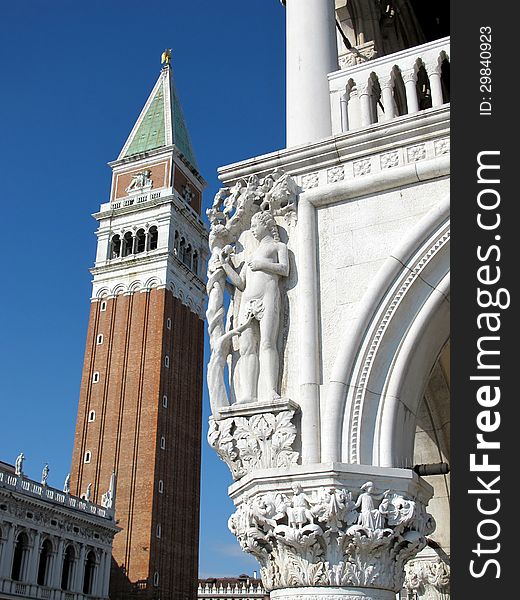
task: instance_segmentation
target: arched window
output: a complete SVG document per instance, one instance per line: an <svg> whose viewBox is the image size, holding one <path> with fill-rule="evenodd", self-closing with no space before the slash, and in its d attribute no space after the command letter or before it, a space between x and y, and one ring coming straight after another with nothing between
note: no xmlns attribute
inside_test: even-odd
<svg viewBox="0 0 520 600"><path fill-rule="evenodd" d="M179 256L180 250L180 237L178 231L175 231L174 248L175 253L178 257Z"/></svg>
<svg viewBox="0 0 520 600"><path fill-rule="evenodd" d="M127 232L124 236L123 241L123 245L122 256L124 257L128 256L132 254L133 248L133 237L131 232Z"/></svg>
<svg viewBox="0 0 520 600"><path fill-rule="evenodd" d="M110 244L110 254L109 258L117 258L121 256L121 240L120 236L116 234L112 238Z"/></svg>
<svg viewBox="0 0 520 600"><path fill-rule="evenodd" d="M183 262L185 262L186 246L186 242L184 238L181 238L179 246L179 251L178 258Z"/></svg>
<svg viewBox="0 0 520 600"><path fill-rule="evenodd" d="M193 269L192 269L195 274L198 274L199 264L198 252L195 250L193 253Z"/></svg>
<svg viewBox="0 0 520 600"><path fill-rule="evenodd" d="M51 541L49 539L45 539L42 544L39 559L37 581L38 585L48 585L50 577L51 556L53 550Z"/></svg>
<svg viewBox="0 0 520 600"><path fill-rule="evenodd" d="M21 532L17 536L14 549L14 553L11 574L11 579L15 581L23 581L26 575L29 550L29 540L28 536L25 532Z"/></svg>
<svg viewBox="0 0 520 600"><path fill-rule="evenodd" d="M144 229L139 229L136 233L136 253L140 253L145 251L146 247L146 237Z"/></svg>
<svg viewBox="0 0 520 600"><path fill-rule="evenodd" d="M158 230L156 226L152 226L149 230L149 250L153 250L157 249L158 245Z"/></svg>
<svg viewBox="0 0 520 600"><path fill-rule="evenodd" d="M191 261L192 253L192 249L191 244L186 245L186 249L183 257L183 261L186 266L191 269L192 267Z"/></svg>
<svg viewBox="0 0 520 600"><path fill-rule="evenodd" d="M61 589L66 591L71 590L72 586L75 557L75 553L74 549L72 545L68 545L64 553L62 574L61 581Z"/></svg>
<svg viewBox="0 0 520 600"><path fill-rule="evenodd" d="M85 563L83 585L83 593L87 595L91 595L93 591L94 577L96 566L96 559L95 554L92 550L88 552Z"/></svg>

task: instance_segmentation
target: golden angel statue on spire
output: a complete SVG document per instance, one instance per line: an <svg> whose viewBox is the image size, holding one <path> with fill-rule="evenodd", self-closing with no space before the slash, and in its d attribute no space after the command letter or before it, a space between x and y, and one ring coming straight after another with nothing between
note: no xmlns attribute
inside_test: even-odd
<svg viewBox="0 0 520 600"><path fill-rule="evenodd" d="M165 65L169 65L171 60L171 48L169 49L165 49L162 54L161 57L161 64Z"/></svg>

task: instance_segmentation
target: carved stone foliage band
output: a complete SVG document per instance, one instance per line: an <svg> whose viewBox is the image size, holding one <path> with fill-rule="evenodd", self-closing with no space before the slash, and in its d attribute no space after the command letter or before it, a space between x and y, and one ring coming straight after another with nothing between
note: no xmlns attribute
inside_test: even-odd
<svg viewBox="0 0 520 600"><path fill-rule="evenodd" d="M301 176L301 186L304 191L316 187L383 171L392 168L426 160L433 157L438 157L450 154L450 138L440 138L434 140L430 140L424 143L374 154L358 160L345 160L344 164L330 167L319 172L306 173Z"/></svg>
<svg viewBox="0 0 520 600"><path fill-rule="evenodd" d="M236 536L243 550L257 558L261 565L262 581L267 590L306 586L341 586L378 588L397 592L403 585L405 562L426 546L426 536L434 530L434 520L426 511L422 503L398 492L390 490L378 492L372 482L366 482L360 489L352 490L336 487L320 488L311 492L304 491L296 482L290 495L273 491L250 497L244 494L236 512L229 519L229 528Z"/></svg>
<svg viewBox="0 0 520 600"><path fill-rule="evenodd" d="M277 414L267 413L256 414L249 417L234 417L217 421L211 418L208 435L208 441L220 457L229 467L235 480L256 469L279 467L288 467L297 463L299 453L293 450L293 445L297 431L293 423L294 411L282 411Z"/></svg>

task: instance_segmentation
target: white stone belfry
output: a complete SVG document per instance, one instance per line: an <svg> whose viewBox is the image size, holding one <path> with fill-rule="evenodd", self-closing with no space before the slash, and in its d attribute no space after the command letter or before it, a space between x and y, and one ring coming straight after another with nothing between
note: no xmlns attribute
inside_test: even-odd
<svg viewBox="0 0 520 600"><path fill-rule="evenodd" d="M259 560L264 588L277 600L393 600L402 589L410 600L449 599L449 476L420 477L413 465L449 462L449 149L449 38L435 38L410 48L391 36L395 18L415 32L417 20L408 18L411 3L398 15L379 14L385 7L362 0L287 0L287 149L220 168L219 176L223 184L207 214L210 221L207 316L211 354L206 373L212 413L207 440L230 469L234 482L228 490L236 509L227 523L243 550ZM352 38L347 47L351 59L337 69L335 7L339 24Z"/></svg>
<svg viewBox="0 0 520 600"><path fill-rule="evenodd" d="M287 118L287 147L318 141L331 135L331 123L329 91L327 74L338 69L337 45L336 41L334 0L286 0L286 20Z"/></svg>

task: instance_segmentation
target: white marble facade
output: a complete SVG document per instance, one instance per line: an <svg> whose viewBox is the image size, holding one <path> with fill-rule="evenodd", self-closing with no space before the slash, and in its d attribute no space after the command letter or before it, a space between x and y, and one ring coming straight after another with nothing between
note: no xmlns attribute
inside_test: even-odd
<svg viewBox="0 0 520 600"><path fill-rule="evenodd" d="M433 594L434 579L443 598L449 593L449 476L420 478L411 467L420 462L449 461L449 438L440 454L434 450L449 421L449 285L449 104L434 84L435 103L427 106L408 100L408 112L386 111L385 118L370 109L377 86L369 88L366 104L359 104L360 81L356 92L360 119L343 127L335 114L340 86L347 95L353 76L371 70L365 63L330 74L323 58L321 75L314 64L307 75L291 79L288 99L288 148L219 169L223 186L207 215L211 223L207 318L212 352L207 374L212 410L208 441L228 465L235 481L229 491L237 509L228 522L243 550L259 559L264 587L275 597L392 599L401 589L414 599ZM289 71L294 50L301 55L300 68L305 69L309 53L301 48L295 11L323 14L316 0L299 3L287 0ZM449 38L376 60L382 78L387 65L425 55L430 62L448 60ZM315 25L324 27L314 38L315 52L329 53L330 22ZM290 106L300 77L305 100ZM310 79L323 76L330 96L325 104L322 88ZM322 118L311 124L315 112L328 111L329 120ZM420 552L413 570L404 566ZM426 582L412 586L414 572Z"/></svg>
<svg viewBox="0 0 520 600"><path fill-rule="evenodd" d="M68 493L29 479L21 473L17 475L14 469L0 466L0 598L42 598L52 600L100 600L108 598L111 561L112 539L119 529L115 523L113 509L93 504L84 498L72 496Z"/></svg>

